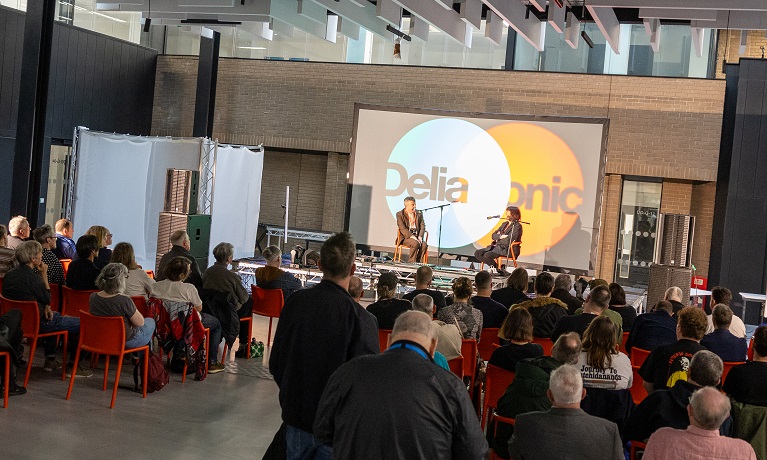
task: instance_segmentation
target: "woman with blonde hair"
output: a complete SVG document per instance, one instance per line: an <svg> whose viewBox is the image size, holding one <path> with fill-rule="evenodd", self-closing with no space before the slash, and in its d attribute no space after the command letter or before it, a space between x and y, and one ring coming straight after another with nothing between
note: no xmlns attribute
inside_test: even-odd
<svg viewBox="0 0 767 460"><path fill-rule="evenodd" d="M99 251L94 263L100 270L111 261L112 250L107 247L112 244L112 235L106 227L96 225L90 227L85 234L94 236L97 238L99 245Z"/></svg>
<svg viewBox="0 0 767 460"><path fill-rule="evenodd" d="M623 353L618 351L618 344L616 340L616 326L608 316L597 316L589 325L583 334L582 351L577 364L581 372L584 387L617 390L630 388L632 384L633 374L629 358Z"/></svg>
<svg viewBox="0 0 767 460"><path fill-rule="evenodd" d="M155 281L149 277L142 267L136 263L134 250L131 244L126 242L121 242L116 245L111 257L111 263L119 263L125 266L128 271L124 292L128 296L142 296L147 297Z"/></svg>

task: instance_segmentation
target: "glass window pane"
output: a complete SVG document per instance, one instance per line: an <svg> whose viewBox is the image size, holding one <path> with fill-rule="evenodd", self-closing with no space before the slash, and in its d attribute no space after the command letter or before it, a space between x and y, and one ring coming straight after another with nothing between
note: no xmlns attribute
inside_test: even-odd
<svg viewBox="0 0 767 460"><path fill-rule="evenodd" d="M619 235L616 256L615 282L625 287L647 288L649 280L649 268L652 262L656 238L657 220L660 204L662 183L625 180L623 184L622 199L619 220Z"/></svg>

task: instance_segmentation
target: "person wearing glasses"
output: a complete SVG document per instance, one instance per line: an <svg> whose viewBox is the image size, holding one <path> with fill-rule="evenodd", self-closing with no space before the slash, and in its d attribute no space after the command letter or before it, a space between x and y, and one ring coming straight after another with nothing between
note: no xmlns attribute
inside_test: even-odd
<svg viewBox="0 0 767 460"><path fill-rule="evenodd" d="M32 232L33 239L42 245L42 260L48 266L47 275L49 284L55 283L58 284L64 284L65 278L63 267L61 263L52 250L56 245L56 237L53 229L50 225L46 224L36 229Z"/></svg>

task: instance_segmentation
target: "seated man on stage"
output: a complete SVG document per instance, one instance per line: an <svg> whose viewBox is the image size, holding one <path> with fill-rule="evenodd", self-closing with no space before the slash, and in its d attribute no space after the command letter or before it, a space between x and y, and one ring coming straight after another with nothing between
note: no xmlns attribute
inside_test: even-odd
<svg viewBox="0 0 767 460"><path fill-rule="evenodd" d="M409 248L409 263L419 262L428 246L423 242L423 237L425 230L425 225L422 213L416 210L415 198L411 196L407 196L404 200L404 208L396 214L398 229L399 227L399 237L396 244L405 246Z"/></svg>
<svg viewBox="0 0 767 460"><path fill-rule="evenodd" d="M499 270L499 274L508 275L507 271L499 269L496 263L496 259L500 256L504 256L510 255L509 246L513 245L511 249L515 259L519 256L520 250L520 244L512 244L516 242L521 243L522 231L522 227L519 221L521 218L521 213L518 207L510 206L505 209L504 221L492 235L493 240L492 244L482 249L478 249L474 254L477 259Z"/></svg>

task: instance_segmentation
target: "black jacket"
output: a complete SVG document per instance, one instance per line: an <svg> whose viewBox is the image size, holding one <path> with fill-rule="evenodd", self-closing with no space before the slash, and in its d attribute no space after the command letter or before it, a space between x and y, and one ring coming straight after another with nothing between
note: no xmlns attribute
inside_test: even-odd
<svg viewBox="0 0 767 460"><path fill-rule="evenodd" d="M583 301L572 295L567 291L563 289L556 289L552 292L551 297L558 299L565 303L567 306L568 311L568 315L574 315L576 310L583 307Z"/></svg>
<svg viewBox="0 0 767 460"><path fill-rule="evenodd" d="M191 253L181 246L173 245L170 251L163 255L156 269L155 278L158 282L166 279L164 271L166 266L173 258L181 256L187 258L191 263L191 272L188 278L184 282L192 284L201 292L203 286L202 275L196 260L192 257Z"/></svg>

